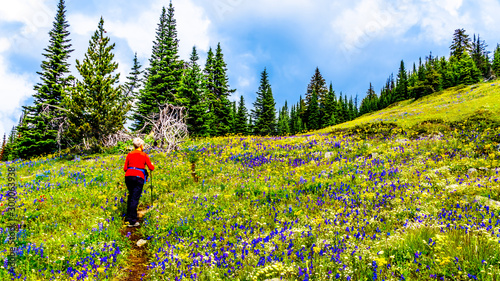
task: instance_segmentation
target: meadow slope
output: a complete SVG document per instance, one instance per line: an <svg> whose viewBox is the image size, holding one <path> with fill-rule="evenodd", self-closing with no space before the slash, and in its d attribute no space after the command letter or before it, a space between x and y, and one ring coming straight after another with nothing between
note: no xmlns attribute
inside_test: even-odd
<svg viewBox="0 0 500 281"><path fill-rule="evenodd" d="M274 278L291 280L500 280L500 83L495 81L441 92L417 101L404 101L385 110L366 115L348 123L298 136L282 137L248 137L238 136L193 140L184 143L184 150L168 154L153 150L150 155L156 169L153 174L154 202L151 206L151 182L147 182L140 208L149 208L139 232L148 241L145 246L148 258L145 280L266 280ZM28 161L17 161L0 164L2 192L0 199L2 214L7 212L7 167L15 167L18 197L16 212L22 223L15 240L17 244L15 274L9 273L6 261L0 270L0 279L43 280L125 280L129 266L127 258L132 250L123 220L126 198L122 167L126 153L80 157L53 155ZM0 256L5 260L8 253L6 218L2 216Z"/></svg>

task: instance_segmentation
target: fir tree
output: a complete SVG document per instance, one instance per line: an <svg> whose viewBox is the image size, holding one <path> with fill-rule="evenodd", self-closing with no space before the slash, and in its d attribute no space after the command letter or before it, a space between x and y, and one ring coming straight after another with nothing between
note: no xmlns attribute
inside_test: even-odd
<svg viewBox="0 0 500 281"><path fill-rule="evenodd" d="M265 93L262 100L262 105L260 118L257 120L255 120L254 133L258 135L275 135L277 127L275 103L271 87L269 87Z"/></svg>
<svg viewBox="0 0 500 281"><path fill-rule="evenodd" d="M307 125L310 130L316 130L320 128L321 127L320 120L320 116L318 100L318 96L315 90L313 90L307 109L307 116L308 118Z"/></svg>
<svg viewBox="0 0 500 281"><path fill-rule="evenodd" d="M118 67L118 63L114 62L114 55L112 52L116 44L110 44L110 38L105 36L104 21L101 17L97 28L89 43L89 47L83 61L76 60L76 68L83 79L77 82L76 86L71 92L65 101L66 108L72 113L68 115L70 127L69 132L72 138L78 142L84 142L89 144L92 149L97 149L109 135L113 134L122 129L125 121L125 115L130 108L130 104L124 96L119 84L119 74L114 74Z"/></svg>
<svg viewBox="0 0 500 281"><path fill-rule="evenodd" d="M285 100L285 104L279 112L278 119L277 130L277 134L282 136L285 135L289 135L290 133L290 118L288 110L287 102Z"/></svg>
<svg viewBox="0 0 500 281"><path fill-rule="evenodd" d="M482 76L481 72L477 67L471 57L467 54L466 54L462 56L458 63L459 65L458 71L459 69L459 83L468 85L476 83L480 81Z"/></svg>
<svg viewBox="0 0 500 281"><path fill-rule="evenodd" d="M476 40L476 36L474 33L471 49L471 57L473 60L476 66L481 72L483 77L488 77L489 75L490 70L491 66L489 62L489 53L486 49L487 45L484 40L480 40L480 35L478 34Z"/></svg>
<svg viewBox="0 0 500 281"><path fill-rule="evenodd" d="M456 57L460 60L465 53L469 53L471 48L471 44L469 36L465 33L465 29L456 29L453 36L453 41L450 47L451 52L451 56L455 56Z"/></svg>
<svg viewBox="0 0 500 281"><path fill-rule="evenodd" d="M213 110L213 113L217 121L213 126L212 130L215 135L220 136L230 133L231 120L230 119L231 104L228 98L235 90L230 89L227 74L227 66L224 60L220 43L218 44L214 58L209 52L205 69L207 84L206 88L208 92L208 99Z"/></svg>
<svg viewBox="0 0 500 281"><path fill-rule="evenodd" d="M318 101L321 101L325 99L326 95L328 92L327 86L325 80L321 74L318 67L317 67L314 74L311 78L309 85L308 83L306 98L306 105L309 106L312 96L313 92L316 92L317 97Z"/></svg>
<svg viewBox="0 0 500 281"><path fill-rule="evenodd" d="M265 67L261 74L260 84L257 92L256 93L256 99L254 103L253 104L253 108L251 111L251 115L253 120L255 121L260 120L262 113L263 108L262 107L262 103L265 95L270 87L269 78L266 68Z"/></svg>
<svg viewBox="0 0 500 281"><path fill-rule="evenodd" d="M499 77L500 77L500 44L497 44L497 46L494 52L494 56L492 65L492 69L496 76Z"/></svg>
<svg viewBox="0 0 500 281"><path fill-rule="evenodd" d="M23 158L28 158L37 155L53 152L58 148L57 141L57 126L49 124L51 120L62 116L62 112L56 108L60 106L62 100L73 77L69 75L69 65L68 60L72 51L69 38L68 24L66 19L65 0L60 0L52 29L49 33L50 38L48 47L44 49L43 55L45 58L41 65L42 71L36 73L40 75L41 80L33 89L37 92L33 95L34 101L34 105L25 107L26 113L26 119L23 126L18 127L20 135L18 140L19 156ZM50 105L47 111L44 111L44 107Z"/></svg>
<svg viewBox="0 0 500 281"><path fill-rule="evenodd" d="M129 74L127 78L127 82L123 85L124 97L131 103L133 112L137 111L137 98L139 94L139 90L141 89L143 81L143 75L145 71L141 70L141 66L137 58L137 53L135 53L133 60L133 65ZM134 118L129 117L130 120Z"/></svg>
<svg viewBox="0 0 500 281"><path fill-rule="evenodd" d="M245 108L245 104L243 96L240 96L240 100L238 104L237 115L236 113L235 124L235 133L238 134L243 135L247 135L249 134L248 125L248 112L246 106Z"/></svg>
<svg viewBox="0 0 500 281"><path fill-rule="evenodd" d="M236 125L236 119L237 111L236 102L234 101L235 102L231 102L230 113L230 133L235 133Z"/></svg>
<svg viewBox="0 0 500 281"><path fill-rule="evenodd" d="M124 87L125 97L130 98L128 99L134 100L138 97L140 88L142 87L143 79L142 77L144 72L145 71L141 70L142 67L138 60L137 55L135 52L133 60L133 65L130 72L128 78L127 76L127 81L124 85Z"/></svg>
<svg viewBox="0 0 500 281"><path fill-rule="evenodd" d="M179 60L178 51L178 43L176 25L176 21L174 17L174 8L171 1L168 10L163 7L156 33L155 41L153 43L153 48L149 68L146 69L146 80L144 89L140 93L138 101L138 106L134 116L135 121L134 126L135 129L142 129L147 119L144 117L148 117L153 113L158 113L161 106L167 103L177 105L179 105L178 96L178 91L181 84L183 63ZM148 125L147 130L152 128Z"/></svg>
<svg viewBox="0 0 500 281"><path fill-rule="evenodd" d="M316 92L318 111L319 120L313 121L316 123L313 127L319 126L321 129L325 113L323 104L326 98L328 91L326 83L320 72L318 67L317 67L314 74L311 78L310 83L308 84L306 96L305 101L307 107L309 107L311 102L312 94L314 92ZM305 120L308 126L310 122L309 117L306 113ZM312 129L310 125L308 129ZM316 116L313 117L316 118Z"/></svg>
<svg viewBox="0 0 500 281"><path fill-rule="evenodd" d="M186 71L185 75L183 76L181 86L178 92L178 99L179 103L188 109L187 120L188 131L194 136L208 136L208 132L210 129L205 122L207 118L207 102L204 96L203 79L203 74L200 66L198 63L199 57L196 49L194 46L190 58L189 67Z"/></svg>
<svg viewBox="0 0 500 281"><path fill-rule="evenodd" d="M408 78L403 59L401 62L397 77L396 86L394 94L394 100L391 100L389 104L410 98L409 96L408 87Z"/></svg>
<svg viewBox="0 0 500 281"><path fill-rule="evenodd" d="M323 120L322 122L323 126L332 126L336 124L336 102L337 104L335 93L333 89L332 83L330 83L329 88L329 90L324 101L323 102L323 109L324 113L322 116Z"/></svg>
<svg viewBox="0 0 500 281"><path fill-rule="evenodd" d="M376 110L377 110L378 98L371 83L370 84L370 85L365 98L362 101L360 107L360 115L361 115L372 112Z"/></svg>

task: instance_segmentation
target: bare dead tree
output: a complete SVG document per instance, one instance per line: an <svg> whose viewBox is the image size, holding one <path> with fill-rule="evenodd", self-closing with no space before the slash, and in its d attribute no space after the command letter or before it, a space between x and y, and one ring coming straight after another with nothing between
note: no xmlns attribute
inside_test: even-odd
<svg viewBox="0 0 500 281"><path fill-rule="evenodd" d="M117 132L111 135L106 136L99 140L104 147L111 147L115 146L120 142L125 142L137 137L143 138L147 135L142 132L149 126L152 126L152 133L154 141L162 148L165 148L167 152L178 150L180 145L189 136L186 121L186 108L166 104L159 107L159 113L155 113L148 117L143 116L146 120L144 127L136 132L130 132L124 129ZM43 108L42 114L49 116L50 111L54 110L59 110L65 113L59 117L50 119L48 125L58 129L57 137L57 141L60 151L62 139L69 127L68 116L71 112L66 109L56 106L45 104ZM83 139L82 143L77 145L86 150L91 149L91 144L89 140Z"/></svg>
<svg viewBox="0 0 500 281"><path fill-rule="evenodd" d="M160 147L165 148L168 152L178 150L181 143L189 137L186 121L185 107L180 107L168 104L166 104L160 107L159 113L153 114L151 119L153 127L152 131L155 142L158 142Z"/></svg>

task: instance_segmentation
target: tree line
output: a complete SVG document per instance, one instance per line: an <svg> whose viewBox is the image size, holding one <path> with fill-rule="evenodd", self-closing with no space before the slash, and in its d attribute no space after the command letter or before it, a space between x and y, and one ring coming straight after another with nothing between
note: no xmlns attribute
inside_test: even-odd
<svg viewBox="0 0 500 281"><path fill-rule="evenodd" d="M214 49L210 48L204 66L200 64L197 49L193 47L189 60L185 61L179 58L175 10L171 1L167 8L163 7L157 27L148 66L144 70L135 54L132 67L125 83L121 84L113 52L115 46L107 35L102 16L82 61L76 59L77 78L70 73L68 60L73 51L66 16L65 0L60 0L52 29L49 33L49 44L44 50L39 82L34 86L33 105L23 106L23 113L18 123L4 139L0 159L7 160L37 156L85 143L94 149L99 149L100 145L107 136L125 129L126 120L133 122L130 130L148 132L151 128L147 121L151 114L158 113L162 105L167 103L188 108L187 124L191 137L225 136L230 134L253 135L290 135L326 127L352 120L363 114L384 108L395 102L412 98L416 99L434 92L461 84L471 84L500 73L500 47L495 48L494 59L490 61L485 42L478 37L471 41L462 28L455 31L449 59L428 57L411 71L406 71L403 60L395 81L392 74L378 96L371 84L359 107L357 97L353 98L341 93L337 96L331 83L328 85L317 67L302 98L289 108L287 103L277 111L267 68L261 72L257 96L250 111L246 108L243 96L235 103L228 99L236 90L230 87L225 60L220 43ZM60 134L62 125L64 134Z"/></svg>

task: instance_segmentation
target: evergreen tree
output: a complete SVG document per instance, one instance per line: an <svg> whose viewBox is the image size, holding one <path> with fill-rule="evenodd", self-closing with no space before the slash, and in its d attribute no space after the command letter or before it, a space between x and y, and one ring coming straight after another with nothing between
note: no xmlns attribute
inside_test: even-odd
<svg viewBox="0 0 500 281"><path fill-rule="evenodd" d="M312 97L312 94L315 90L318 100L319 101L320 101L325 98L328 91L325 80L321 74L318 67L317 67L314 74L311 78L310 82L308 85L306 97L306 105L309 106L309 103Z"/></svg>
<svg viewBox="0 0 500 281"><path fill-rule="evenodd" d="M138 98L140 88L142 87L143 79L142 77L145 71L141 70L142 66L139 62L137 57L137 53L135 53L134 56L133 61L133 65L130 72L128 78L127 76L127 81L124 85L124 87L125 97L126 97L133 101L134 100Z"/></svg>
<svg viewBox="0 0 500 281"><path fill-rule="evenodd" d="M330 83L329 88L329 90L324 101L323 102L323 109L324 113L322 116L323 120L322 122L323 126L332 126L336 124L336 102L337 104L335 93L333 89L332 83Z"/></svg>
<svg viewBox="0 0 500 281"><path fill-rule="evenodd" d="M212 129L214 135L221 136L230 133L231 120L230 119L231 104L228 98L235 90L230 89L227 74L227 66L224 60L221 47L219 42L216 51L215 56L209 52L205 69L207 97L213 111L214 116L217 121Z"/></svg>
<svg viewBox="0 0 500 281"><path fill-rule="evenodd" d="M394 94L395 98L389 103L396 102L410 98L409 96L408 87L408 78L403 59L401 62L397 77L395 92Z"/></svg>
<svg viewBox="0 0 500 281"><path fill-rule="evenodd" d="M127 82L123 85L123 89L125 98L128 99L131 104L133 113L137 110L137 99L139 94L139 90L141 89L143 81L143 77L144 71L140 69L142 67L139 62L137 58L137 53L134 53L133 65L129 74L127 78ZM133 120L133 118L129 117L128 118Z"/></svg>
<svg viewBox="0 0 500 281"><path fill-rule="evenodd" d="M477 68L480 70L483 77L488 77L489 75L490 70L491 66L489 62L489 52L486 50L487 46L485 42L485 41L480 39L479 33L476 40L476 35L474 34L471 51L471 57L473 60Z"/></svg>
<svg viewBox="0 0 500 281"><path fill-rule="evenodd" d="M167 103L177 105L179 105L178 96L178 90L181 84L183 69L183 64L178 55L178 43L176 25L176 21L174 17L174 8L171 1L168 10L163 7L156 33L155 41L153 43L153 48L149 68L146 69L146 80L144 89L140 92L137 109L134 115L134 129L142 129L146 121L145 117L149 117L153 113L159 113L159 107ZM147 126L147 130L151 130L151 126Z"/></svg>
<svg viewBox="0 0 500 281"><path fill-rule="evenodd" d="M51 120L62 116L62 112L56 108L60 106L64 95L73 77L68 74L70 73L68 60L72 50L69 38L68 24L66 19L65 0L59 0L56 14L52 29L49 33L50 38L48 47L44 49L43 55L45 58L41 65L42 71L36 73L40 75L41 81L33 88L36 92L33 96L35 105L23 107L26 111L26 119L23 126L18 127L20 135L18 141L19 157L26 158L52 152L58 148L57 141L57 133L58 129L57 125L50 124ZM47 111L43 111L45 106L50 104Z"/></svg>
<svg viewBox="0 0 500 281"><path fill-rule="evenodd" d="M477 67L471 57L467 54L466 54L461 57L461 58L458 63L459 65L458 69L459 71L459 83L468 85L472 84L477 83L481 80L481 76L482 76L481 72Z"/></svg>
<svg viewBox="0 0 500 281"><path fill-rule="evenodd" d="M210 129L205 122L207 117L207 102L204 96L203 79L203 74L200 66L198 63L199 57L196 48L193 47L188 68L182 78L182 82L178 92L178 101L180 104L188 109L186 122L187 124L189 133L194 136L208 136L208 132Z"/></svg>
<svg viewBox="0 0 500 281"><path fill-rule="evenodd" d="M310 83L308 84L306 96L305 101L307 107L309 108L313 92L316 92L317 97L319 120L313 122L318 122L317 126L322 127L323 116L325 115L323 108L323 104L328 92L328 89L325 80L321 74L318 67L317 67L314 74L311 78ZM306 115L306 123L309 123L309 116Z"/></svg>
<svg viewBox="0 0 500 281"><path fill-rule="evenodd" d="M92 149L97 149L108 136L122 129L125 121L125 115L130 108L130 104L124 95L119 85L119 74L114 74L118 67L118 63L114 62L114 55L112 52L116 44L110 44L110 38L105 36L104 21L101 17L97 28L89 43L89 47L83 61L76 60L76 68L83 79L77 82L76 86L66 98L65 103L67 109L71 112L68 116L70 126L69 131L70 136L79 143L83 141L91 146Z"/></svg>
<svg viewBox="0 0 500 281"><path fill-rule="evenodd" d="M305 130L306 125L305 123L307 119L307 107L306 102L300 95L299 97L299 101L297 107L297 114L301 122L300 122L301 124L299 132L301 132Z"/></svg>
<svg viewBox="0 0 500 281"><path fill-rule="evenodd" d="M469 53L471 49L471 44L470 39L468 34L467 36L465 29L456 29L453 36L453 41L450 47L451 51L451 56L455 56L456 57L460 60L465 53Z"/></svg>
<svg viewBox="0 0 500 281"><path fill-rule="evenodd" d="M235 124L235 133L238 134L243 135L247 135L249 134L248 125L248 112L246 107L245 106L244 100L243 96L240 96L240 100L238 104L237 115L236 113Z"/></svg>
<svg viewBox="0 0 500 281"><path fill-rule="evenodd" d="M275 103L271 87L269 86L264 94L262 98L261 114L259 119L255 120L254 133L258 135L276 135L276 128L277 124L276 119L276 114Z"/></svg>
<svg viewBox="0 0 500 281"><path fill-rule="evenodd" d="M496 76L499 77L500 77L500 44L497 44L497 46L494 52L494 56L492 65L492 69Z"/></svg>
<svg viewBox="0 0 500 281"><path fill-rule="evenodd" d="M306 111L307 113L308 120L307 125L310 130L315 130L319 129L321 125L320 122L320 116L318 100L318 96L315 90L313 90L309 103L309 104Z"/></svg>
<svg viewBox="0 0 500 281"><path fill-rule="evenodd" d="M277 134L280 135L289 135L291 131L290 130L290 118L288 110L287 102L285 100L285 104L279 112Z"/></svg>
<svg viewBox="0 0 500 281"><path fill-rule="evenodd" d="M235 102L231 102L230 113L230 133L235 133L236 125L236 119L237 111L236 102L234 101Z"/></svg>
<svg viewBox="0 0 500 281"><path fill-rule="evenodd" d="M263 100L266 93L270 87L269 78L266 68L265 67L261 74L260 84L257 92L256 93L256 99L254 103L253 104L253 108L251 111L251 115L253 120L255 121L260 119L262 114L262 109L263 111L262 104Z"/></svg>
<svg viewBox="0 0 500 281"><path fill-rule="evenodd" d="M377 110L378 98L371 83L370 84L370 85L365 98L362 100L359 111L361 115L372 112L376 110Z"/></svg>

